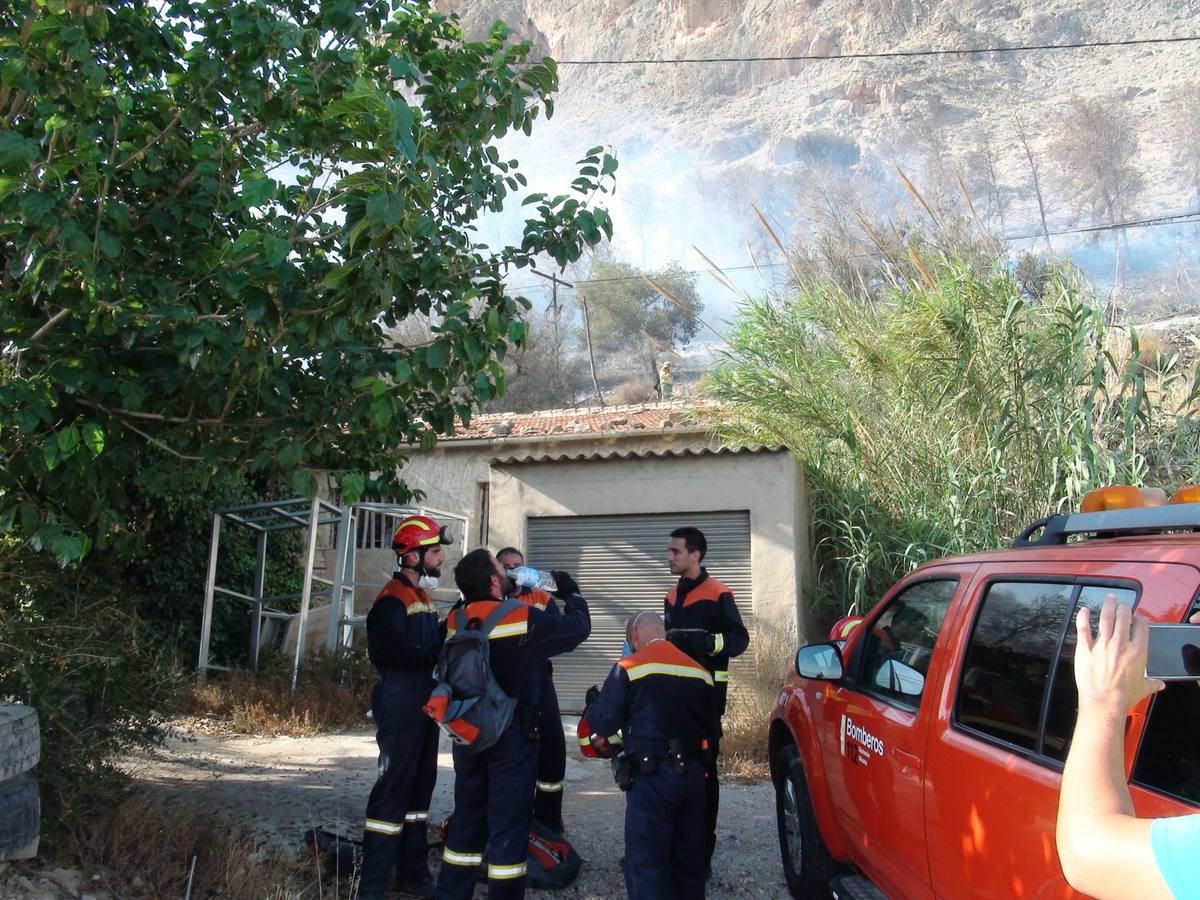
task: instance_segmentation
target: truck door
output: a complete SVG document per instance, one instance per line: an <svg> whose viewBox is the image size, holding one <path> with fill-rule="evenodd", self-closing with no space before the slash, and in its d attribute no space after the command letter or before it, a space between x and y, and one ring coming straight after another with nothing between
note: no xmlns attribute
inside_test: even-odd
<svg viewBox="0 0 1200 900"><path fill-rule="evenodd" d="M1075 611L1084 604L1096 611L1109 593L1122 603L1139 604L1142 596L1192 597L1200 583L1200 574L1190 566L1096 561L1065 563L1039 561L1032 576L1029 565L995 563L981 566L954 631L956 638L947 655L928 746L925 791L926 826L933 887L937 897L1013 898L1076 897L1063 879L1055 847L1055 830L1061 773L1078 708L1073 669ZM1140 712L1128 732L1132 739L1140 731Z"/></svg>
<svg viewBox="0 0 1200 900"><path fill-rule="evenodd" d="M869 862L869 874L890 897L931 897L925 835L923 790L925 744L941 666L938 660L945 655L943 635L954 598L961 593L975 566L948 566L926 571L907 582L902 582L875 615L859 626L865 630L852 645L845 681L828 689L827 707L838 727L826 729L824 750L832 795L852 840Z"/></svg>

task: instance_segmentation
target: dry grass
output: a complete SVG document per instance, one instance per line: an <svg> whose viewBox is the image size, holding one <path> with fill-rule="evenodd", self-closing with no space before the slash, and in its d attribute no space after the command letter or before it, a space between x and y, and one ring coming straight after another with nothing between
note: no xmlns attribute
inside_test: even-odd
<svg viewBox="0 0 1200 900"><path fill-rule="evenodd" d="M732 667L730 692L723 724L724 734L721 744L722 775L729 778L753 780L769 778L768 735L769 717L779 693L780 687L791 667L797 644L795 639L784 631L760 625L755 629L749 650Z"/></svg>
<svg viewBox="0 0 1200 900"><path fill-rule="evenodd" d="M202 812L159 797L136 795L124 801L108 816L91 817L74 824L56 862L103 874L97 888L128 900L149 900L186 896L190 871L192 875L190 894L192 898L220 897L226 900L298 900L309 897L349 897L348 888L321 874L314 859L256 848L252 835L246 830Z"/></svg>
<svg viewBox="0 0 1200 900"><path fill-rule="evenodd" d="M193 684L185 714L194 724L229 732L257 735L311 736L331 731L364 726L375 672L359 651L347 651L336 655L314 655L301 671L301 679L294 692L290 687L290 670L280 657L265 659L258 675L244 671L235 671L219 676L210 676L206 684Z"/></svg>

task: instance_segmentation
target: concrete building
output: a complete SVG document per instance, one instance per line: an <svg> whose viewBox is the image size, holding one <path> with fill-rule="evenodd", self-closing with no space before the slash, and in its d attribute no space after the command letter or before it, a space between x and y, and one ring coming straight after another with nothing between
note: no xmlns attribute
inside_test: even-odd
<svg viewBox="0 0 1200 900"><path fill-rule="evenodd" d="M468 517L468 532L454 556L478 546L522 548L531 566L572 571L593 608L593 636L580 649L555 661L555 674L565 709L579 709L586 686L601 681L619 653L626 616L640 609L661 609L662 599L674 580L666 567L665 552L671 530L684 524L700 527L709 539L708 570L733 588L741 613L752 630L781 630L792 635L804 632L801 585L806 582L810 560L808 513L802 471L791 452L775 448L733 449L713 438L703 419L713 411L666 404L483 415L430 451L415 451L401 472L408 485L423 492L427 506ZM381 567L391 564L381 529L378 543L367 547L359 535L360 553L377 552ZM451 562L442 580L452 588Z"/></svg>

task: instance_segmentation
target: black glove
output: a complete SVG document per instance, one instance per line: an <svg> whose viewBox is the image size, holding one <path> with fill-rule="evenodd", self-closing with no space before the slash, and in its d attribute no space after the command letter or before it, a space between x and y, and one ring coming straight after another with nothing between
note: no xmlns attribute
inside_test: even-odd
<svg viewBox="0 0 1200 900"><path fill-rule="evenodd" d="M597 685L593 685L588 688L585 694L585 705L590 706L597 702L600 696L600 690Z"/></svg>
<svg viewBox="0 0 1200 900"><path fill-rule="evenodd" d="M563 600L575 595L579 595L579 587L571 575L564 571L554 570L550 573L555 580L557 586L552 595Z"/></svg>
<svg viewBox="0 0 1200 900"><path fill-rule="evenodd" d="M704 662L712 645L711 640L711 635L701 629L670 629L666 635L667 639L678 648L698 662Z"/></svg>

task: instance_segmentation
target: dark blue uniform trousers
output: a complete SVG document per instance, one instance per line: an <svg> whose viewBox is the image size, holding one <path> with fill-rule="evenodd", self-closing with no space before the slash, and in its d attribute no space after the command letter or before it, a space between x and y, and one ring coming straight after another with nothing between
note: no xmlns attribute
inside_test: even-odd
<svg viewBox="0 0 1200 900"><path fill-rule="evenodd" d="M472 896L479 869L486 853L489 899L500 900L524 897L529 836L538 757L536 742L525 737L523 725L515 723L509 726L496 744L483 753L471 754L457 746L453 748L455 775L454 814L447 834L436 894L437 900L466 900Z"/></svg>
<svg viewBox="0 0 1200 900"><path fill-rule="evenodd" d="M418 882L429 877L427 831L429 808L436 780L438 736L437 725L421 711L421 705L428 700L430 680L427 675L417 683L389 673L376 686L372 695L372 711L377 727L379 776L368 798L363 845L363 860L360 892L365 895L382 894L389 888L389 875L395 868L401 882Z"/></svg>
<svg viewBox="0 0 1200 900"><path fill-rule="evenodd" d="M536 790L534 805L534 818L554 830L562 832L564 828L562 813L563 793L566 765L566 742L558 699L551 677L547 674L542 685L539 709L541 713Z"/></svg>
<svg viewBox="0 0 1200 900"><path fill-rule="evenodd" d="M705 817L706 799L704 765L698 760L687 762L684 775L678 774L672 765L665 763L653 774L636 776L627 797L625 824L625 878L628 897L632 900L703 900L705 887Z"/></svg>

